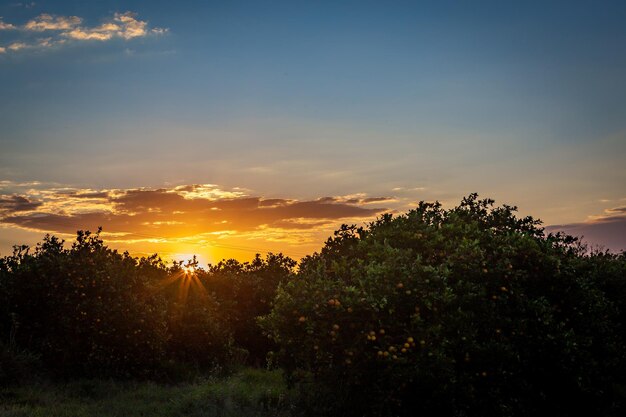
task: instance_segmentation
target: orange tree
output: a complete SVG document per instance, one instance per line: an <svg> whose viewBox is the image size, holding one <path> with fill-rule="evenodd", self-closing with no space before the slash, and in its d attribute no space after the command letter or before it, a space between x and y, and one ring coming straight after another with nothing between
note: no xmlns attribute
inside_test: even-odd
<svg viewBox="0 0 626 417"><path fill-rule="evenodd" d="M56 237L48 236L33 250L25 246L16 247L14 255L0 258L0 383L13 379L38 365L60 376L158 376L172 378L190 376L199 371L226 369L236 360L240 362L249 354L257 364L261 362L272 345L257 326L256 316L268 313L279 282L291 277L295 261L280 254L268 254L264 260L257 255L251 263L242 263L232 260L224 261L206 270L199 267L195 258L187 263L176 262L169 267L156 255L138 259L108 248L97 233L79 231L75 242L68 248Z"/></svg>
<svg viewBox="0 0 626 417"><path fill-rule="evenodd" d="M292 278L295 261L281 254L268 253L264 260L257 254L251 262L239 262L233 259L224 260L214 265L210 265L207 271L199 274L207 291L215 296L220 305L220 313L224 322L232 333L234 345L247 351L249 364L260 364L265 362L266 355L270 349L274 347L270 340L264 336L256 320L257 316L268 314L277 289L280 283Z"/></svg>
<svg viewBox="0 0 626 417"><path fill-rule="evenodd" d="M62 240L47 236L31 255L27 247L18 247L13 255L0 259L0 334L12 345L40 355L45 367L62 376L88 375L108 375L133 376L150 374L164 357L167 332L165 300L151 290L154 282L162 278L166 272L153 257L141 261L107 248L97 234L79 231L76 240L69 249L64 249Z"/></svg>
<svg viewBox="0 0 626 417"><path fill-rule="evenodd" d="M191 370L201 371L216 370L230 363L233 350L232 331L222 307L211 292L207 291L207 275L205 270L199 267L195 257L183 266L183 262L175 262L167 271L166 279L159 284L159 293L167 299L167 316L169 336L167 343L168 358L176 362L175 368L181 368L181 365L191 366Z"/></svg>
<svg viewBox="0 0 626 417"><path fill-rule="evenodd" d="M279 288L272 312L260 320L264 329L279 347L274 356L292 383L298 383L315 414L346 415L512 416L523 415L570 415L607 409L614 403L610 389L617 380L616 371L624 362L618 309L598 283L597 274L579 272L586 258L573 237L544 235L537 220L515 217L515 206L494 207L492 200L481 200L473 193L456 208L444 210L439 203L420 203L417 208L402 216L385 215L365 228L342 226L320 252L303 260L297 277Z"/></svg>

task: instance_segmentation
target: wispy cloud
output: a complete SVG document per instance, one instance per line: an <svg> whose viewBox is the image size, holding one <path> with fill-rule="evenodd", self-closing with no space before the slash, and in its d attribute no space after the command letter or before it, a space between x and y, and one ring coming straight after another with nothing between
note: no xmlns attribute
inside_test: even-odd
<svg viewBox="0 0 626 417"><path fill-rule="evenodd" d="M0 30L11 30L16 29L16 26L12 24L4 22L2 17L0 17Z"/></svg>
<svg viewBox="0 0 626 417"><path fill-rule="evenodd" d="M96 26L90 26L84 25L84 19L78 16L59 16L45 13L29 20L21 26L5 22L0 17L0 30L18 30L22 38L8 45L0 46L0 54L9 51L19 51L23 49L42 49L62 45L68 42L95 41L102 42L117 39L129 40L154 35L161 35L167 32L168 28L150 27L147 21L138 19L137 14L129 11L122 13L117 13Z"/></svg>
<svg viewBox="0 0 626 417"><path fill-rule="evenodd" d="M256 239L268 242L281 242L296 245L324 241L333 229L343 222L357 223L372 219L388 209L384 207L372 207L372 203L389 201L387 197L370 197L360 194L361 198L327 197L304 201L286 198L267 199L240 188L224 189L212 184L194 184L167 188L111 189L104 190L84 189L0 182L0 223L23 229L69 235L79 229L93 229L102 226L110 235L109 240L117 242L148 243L156 241L183 242L239 242Z"/></svg>
<svg viewBox="0 0 626 417"><path fill-rule="evenodd" d="M17 51L31 47L31 45L23 42L15 42L8 45L7 48L8 49L12 51Z"/></svg>
<svg viewBox="0 0 626 417"><path fill-rule="evenodd" d="M38 208L42 204L36 201L32 201L28 198L23 196L15 195L0 195L0 216L3 214L8 214L34 210Z"/></svg>
<svg viewBox="0 0 626 417"><path fill-rule="evenodd" d="M148 28L147 22L136 19L136 14L129 12L125 13L115 13L113 19L95 27L73 27L69 30L62 33L62 36L77 40L88 40L92 39L104 41L117 37L127 40L152 34L163 34L168 30L161 28Z"/></svg>
<svg viewBox="0 0 626 417"><path fill-rule="evenodd" d="M592 216L585 222L554 225L546 227L547 232L556 232L561 231L574 236L582 237L584 242L592 246L610 250L615 252L626 251L626 205L607 209L600 215Z"/></svg>
<svg viewBox="0 0 626 417"><path fill-rule="evenodd" d="M25 30L35 31L39 32L49 30L60 31L64 31L72 29L82 23L83 19L76 16L55 16L48 14L42 14L37 17L27 22L24 26Z"/></svg>
<svg viewBox="0 0 626 417"><path fill-rule="evenodd" d="M18 2L10 5L10 6L15 7L21 7L29 9L33 8L38 4L35 2Z"/></svg>

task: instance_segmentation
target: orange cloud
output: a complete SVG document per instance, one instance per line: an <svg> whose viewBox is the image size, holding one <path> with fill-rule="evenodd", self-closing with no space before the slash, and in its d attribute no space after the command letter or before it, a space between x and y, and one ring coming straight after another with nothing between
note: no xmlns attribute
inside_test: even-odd
<svg viewBox="0 0 626 417"><path fill-rule="evenodd" d="M305 201L277 198L266 199L260 196L254 196L242 189L225 190L215 185L204 184L155 189L120 189L102 190L66 188L22 187L9 184L0 189L0 223L22 229L70 235L79 229L95 229L102 225L109 241L133 245L142 244L142 251L150 252L149 244L166 243L173 245L243 245L248 244L265 245L269 242L279 243L278 250L287 245L300 254L317 245L316 249L341 222L357 223L372 219L388 209L371 207L371 203L389 201L388 197L364 197L358 198L328 197ZM18 192L2 195L12 189Z"/></svg>
<svg viewBox="0 0 626 417"><path fill-rule="evenodd" d="M12 24L4 22L1 16L0 18L0 30L12 30L17 28Z"/></svg>
<svg viewBox="0 0 626 417"><path fill-rule="evenodd" d="M0 30L21 29L25 38L5 47L0 47L0 54L8 50L15 51L31 48L44 48L61 45L69 41L106 41L116 38L127 40L147 36L152 34L159 35L167 32L168 28L150 28L147 21L139 20L136 13L130 12L114 13L113 17L96 26L84 26L82 17L75 16L59 16L48 14L42 14L30 20L22 26L6 23L0 18ZM33 40L28 37L30 33L45 33L49 37Z"/></svg>
<svg viewBox="0 0 626 417"><path fill-rule="evenodd" d="M37 17L29 21L24 25L24 29L34 31L59 30L68 30L74 28L82 23L82 18L75 16L55 16L48 14L42 14Z"/></svg>
<svg viewBox="0 0 626 417"><path fill-rule="evenodd" d="M32 201L26 197L17 195L0 195L0 214L5 213L16 213L26 211L31 211L36 209L41 206L41 203L36 201Z"/></svg>

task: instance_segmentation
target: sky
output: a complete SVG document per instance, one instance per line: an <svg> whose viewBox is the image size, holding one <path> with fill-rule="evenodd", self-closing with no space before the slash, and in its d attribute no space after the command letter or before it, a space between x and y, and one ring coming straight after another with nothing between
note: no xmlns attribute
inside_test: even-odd
<svg viewBox="0 0 626 417"><path fill-rule="evenodd" d="M563 230L584 237L587 243L615 251L626 250L626 3L620 1L517 2L379 1L24 1L0 0L0 256L11 254L12 244L34 244L49 232L71 240L75 230L103 228L103 238L113 246L140 255L156 252L171 260L198 254L202 262L215 262L226 256L249 260L255 252L280 251L297 258L317 250L341 223L365 224L384 212L404 213L421 201L439 201L450 208L471 192L519 207L520 213L542 219L549 231Z"/></svg>

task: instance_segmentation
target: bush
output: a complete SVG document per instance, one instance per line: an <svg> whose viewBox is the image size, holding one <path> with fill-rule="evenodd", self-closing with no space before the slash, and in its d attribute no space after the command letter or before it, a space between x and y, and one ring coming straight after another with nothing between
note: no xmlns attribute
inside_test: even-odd
<svg viewBox="0 0 626 417"><path fill-rule="evenodd" d="M265 260L258 256L250 263L224 261L206 271L199 267L196 260L166 266L157 255L139 259L107 248L98 234L80 231L75 242L68 250L57 237L46 236L33 252L26 246L15 247L14 255L0 259L0 341L10 339L12 346L41 356L42 363L56 375L68 377L87 376L149 376L169 379L222 370L243 363L251 356L260 364L272 344L262 333L255 320L256 316L268 313L278 284L291 276L295 261L281 255L269 254Z"/></svg>
<svg viewBox="0 0 626 417"><path fill-rule="evenodd" d="M4 301L0 318L1 334L7 335L12 331L16 346L40 354L43 362L57 374L66 376L103 374L126 375L141 375L151 372L164 356L167 331L164 300L152 291L152 277L159 270L155 265L145 264L138 268L138 261L127 254L120 254L104 246L98 234L79 232L76 241L70 249L63 249L63 242L48 235L31 256L25 247L17 248L13 256L3 258L0 263L0 296Z"/></svg>
<svg viewBox="0 0 626 417"><path fill-rule="evenodd" d="M264 260L258 253L252 261L243 263L233 260L222 261L215 265L210 265L206 273L198 273L201 280L208 291L213 294L220 305L220 313L232 332L234 343L249 352L248 363L259 365L265 362L267 353L274 348L274 344L265 336L256 321L257 317L269 313L279 284L288 280L293 276L293 272L296 262L290 258L282 255L269 253Z"/></svg>
<svg viewBox="0 0 626 417"><path fill-rule="evenodd" d="M175 263L173 267L168 270L168 281L174 280L173 285L162 291L168 301L167 308L167 318L170 337L167 346L169 358L190 365L198 371L208 371L227 366L232 361L234 350L232 332L219 303L212 294L206 290L206 272L199 267L195 258L184 267L181 263Z"/></svg>
<svg viewBox="0 0 626 417"><path fill-rule="evenodd" d="M624 282L623 265L610 281L599 279L604 274L584 272L598 264L615 269L613 258L586 257L574 238L558 235L544 236L538 222L529 217L518 219L511 206L493 207L493 200L480 200L472 194L457 207L446 211L437 203L420 203L419 207L402 216L385 215L365 228L342 226L319 253L304 259L297 277L279 288L272 312L260 322L279 347L275 356L278 364L286 369L290 382L303 386L315 414L355 416L427 415L432 416L476 416L575 415L596 413L612 404L611 387L625 361L618 302L603 291Z"/></svg>

